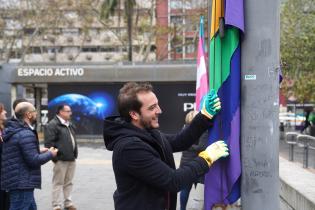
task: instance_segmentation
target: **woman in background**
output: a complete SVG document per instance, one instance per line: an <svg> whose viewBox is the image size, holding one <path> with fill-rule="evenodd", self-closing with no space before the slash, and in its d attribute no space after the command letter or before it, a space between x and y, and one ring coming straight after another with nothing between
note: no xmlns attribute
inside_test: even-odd
<svg viewBox="0 0 315 210"><path fill-rule="evenodd" d="M4 106L1 102L0 104L0 170L1 168L1 164L2 148L2 144L3 142L2 137L2 133L4 129L4 125L7 118L6 115L7 113L5 109L4 110ZM9 197L7 192L1 190L0 193L0 210L8 210L9 208ZM0 184L1 182L1 169L0 171Z"/></svg>
<svg viewBox="0 0 315 210"><path fill-rule="evenodd" d="M180 162L180 168L186 166L184 165L190 162L197 157L200 152L206 149L208 142L208 130L201 135L201 136L195 144L194 144L187 150L182 152L182 156ZM180 210L186 210L186 208L189 196L192 187L192 183L180 191ZM188 112L185 118L185 123L184 128L190 124L191 123L193 119L198 113L197 111L192 111ZM198 183L203 184L204 182L204 177L201 177L194 183L196 188L197 184Z"/></svg>

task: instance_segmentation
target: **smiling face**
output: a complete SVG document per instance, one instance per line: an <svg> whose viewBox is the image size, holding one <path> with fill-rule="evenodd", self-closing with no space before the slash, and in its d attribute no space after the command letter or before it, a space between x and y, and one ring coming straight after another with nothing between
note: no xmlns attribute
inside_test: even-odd
<svg viewBox="0 0 315 210"><path fill-rule="evenodd" d="M158 119L159 116L162 112L158 104L158 100L156 96L153 92L149 91L150 92L141 92L137 94L137 97L139 101L140 101L142 105L140 109L140 113L133 111L130 112L131 117L132 119L132 123L136 126L143 129L152 129L159 128L159 124Z"/></svg>

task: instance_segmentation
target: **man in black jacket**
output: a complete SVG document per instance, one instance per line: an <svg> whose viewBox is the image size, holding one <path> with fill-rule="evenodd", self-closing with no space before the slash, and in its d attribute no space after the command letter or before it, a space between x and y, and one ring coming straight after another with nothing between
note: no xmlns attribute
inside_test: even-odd
<svg viewBox="0 0 315 210"><path fill-rule="evenodd" d="M71 199L71 194L73 186L72 180L74 176L76 163L75 160L78 154L78 150L75 135L74 127L70 121L71 116L72 112L70 106L65 104L63 104L57 107L57 115L46 125L44 134L45 138L45 146L58 148L58 153L56 158L54 159L53 178L52 206L54 210L61 210L62 202L60 199L63 190L64 200L64 207L68 210L77 210L73 203Z"/></svg>
<svg viewBox="0 0 315 210"><path fill-rule="evenodd" d="M176 170L174 160L172 153L188 149L201 135L202 133L212 125L212 118L221 108L219 100L214 92L207 95L204 101L202 111L197 115L189 126L175 135L167 135L162 133L158 130L159 126L158 117L162 113L151 85L146 83L127 83L120 90L118 98L118 106L120 117L110 117L104 120L104 138L105 144L108 149L113 151L113 168L115 175L117 189L114 194L115 210L166 210L175 210L176 206L177 192L186 186L194 182L208 171L213 162L220 158L228 155L228 150L226 144L222 141L215 142L202 152L192 161L181 168Z"/></svg>

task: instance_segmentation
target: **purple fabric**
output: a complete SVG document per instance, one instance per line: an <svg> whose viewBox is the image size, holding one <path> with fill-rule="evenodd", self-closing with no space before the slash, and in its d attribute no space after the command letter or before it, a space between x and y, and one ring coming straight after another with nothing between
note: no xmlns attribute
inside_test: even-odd
<svg viewBox="0 0 315 210"><path fill-rule="evenodd" d="M214 125L210 130L209 137L209 144L220 139L224 140L228 145L230 153L229 157L221 159L214 163L205 177L205 209L211 209L214 204L227 204L235 202L240 195L240 188L238 180L241 174L240 145L240 70L240 46L238 46L232 57L230 74L226 80L219 89L218 94L221 100L222 110L215 118Z"/></svg>
<svg viewBox="0 0 315 210"><path fill-rule="evenodd" d="M283 76L281 66L279 69L279 83L281 83L283 79Z"/></svg>
<svg viewBox="0 0 315 210"><path fill-rule="evenodd" d="M244 32L244 15L243 0L226 0L225 3L225 23L229 25L231 25L238 28Z"/></svg>
<svg viewBox="0 0 315 210"><path fill-rule="evenodd" d="M213 165L210 170L207 174L205 178L205 183L208 183L205 186L205 195L209 196L205 198L205 209L212 209L211 207L215 204L228 204L233 203L227 198L232 190L233 186L237 181L240 176L241 172L240 147L239 142L236 138L240 136L240 110L238 109L231 123L231 136L225 141L229 144L230 152L230 157L225 159L220 160Z"/></svg>

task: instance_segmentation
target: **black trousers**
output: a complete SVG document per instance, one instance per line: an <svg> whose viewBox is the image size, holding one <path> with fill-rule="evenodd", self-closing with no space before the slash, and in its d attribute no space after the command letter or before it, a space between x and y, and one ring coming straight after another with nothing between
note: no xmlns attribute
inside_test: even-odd
<svg viewBox="0 0 315 210"><path fill-rule="evenodd" d="M0 210L9 210L9 193L1 190L0 193Z"/></svg>

